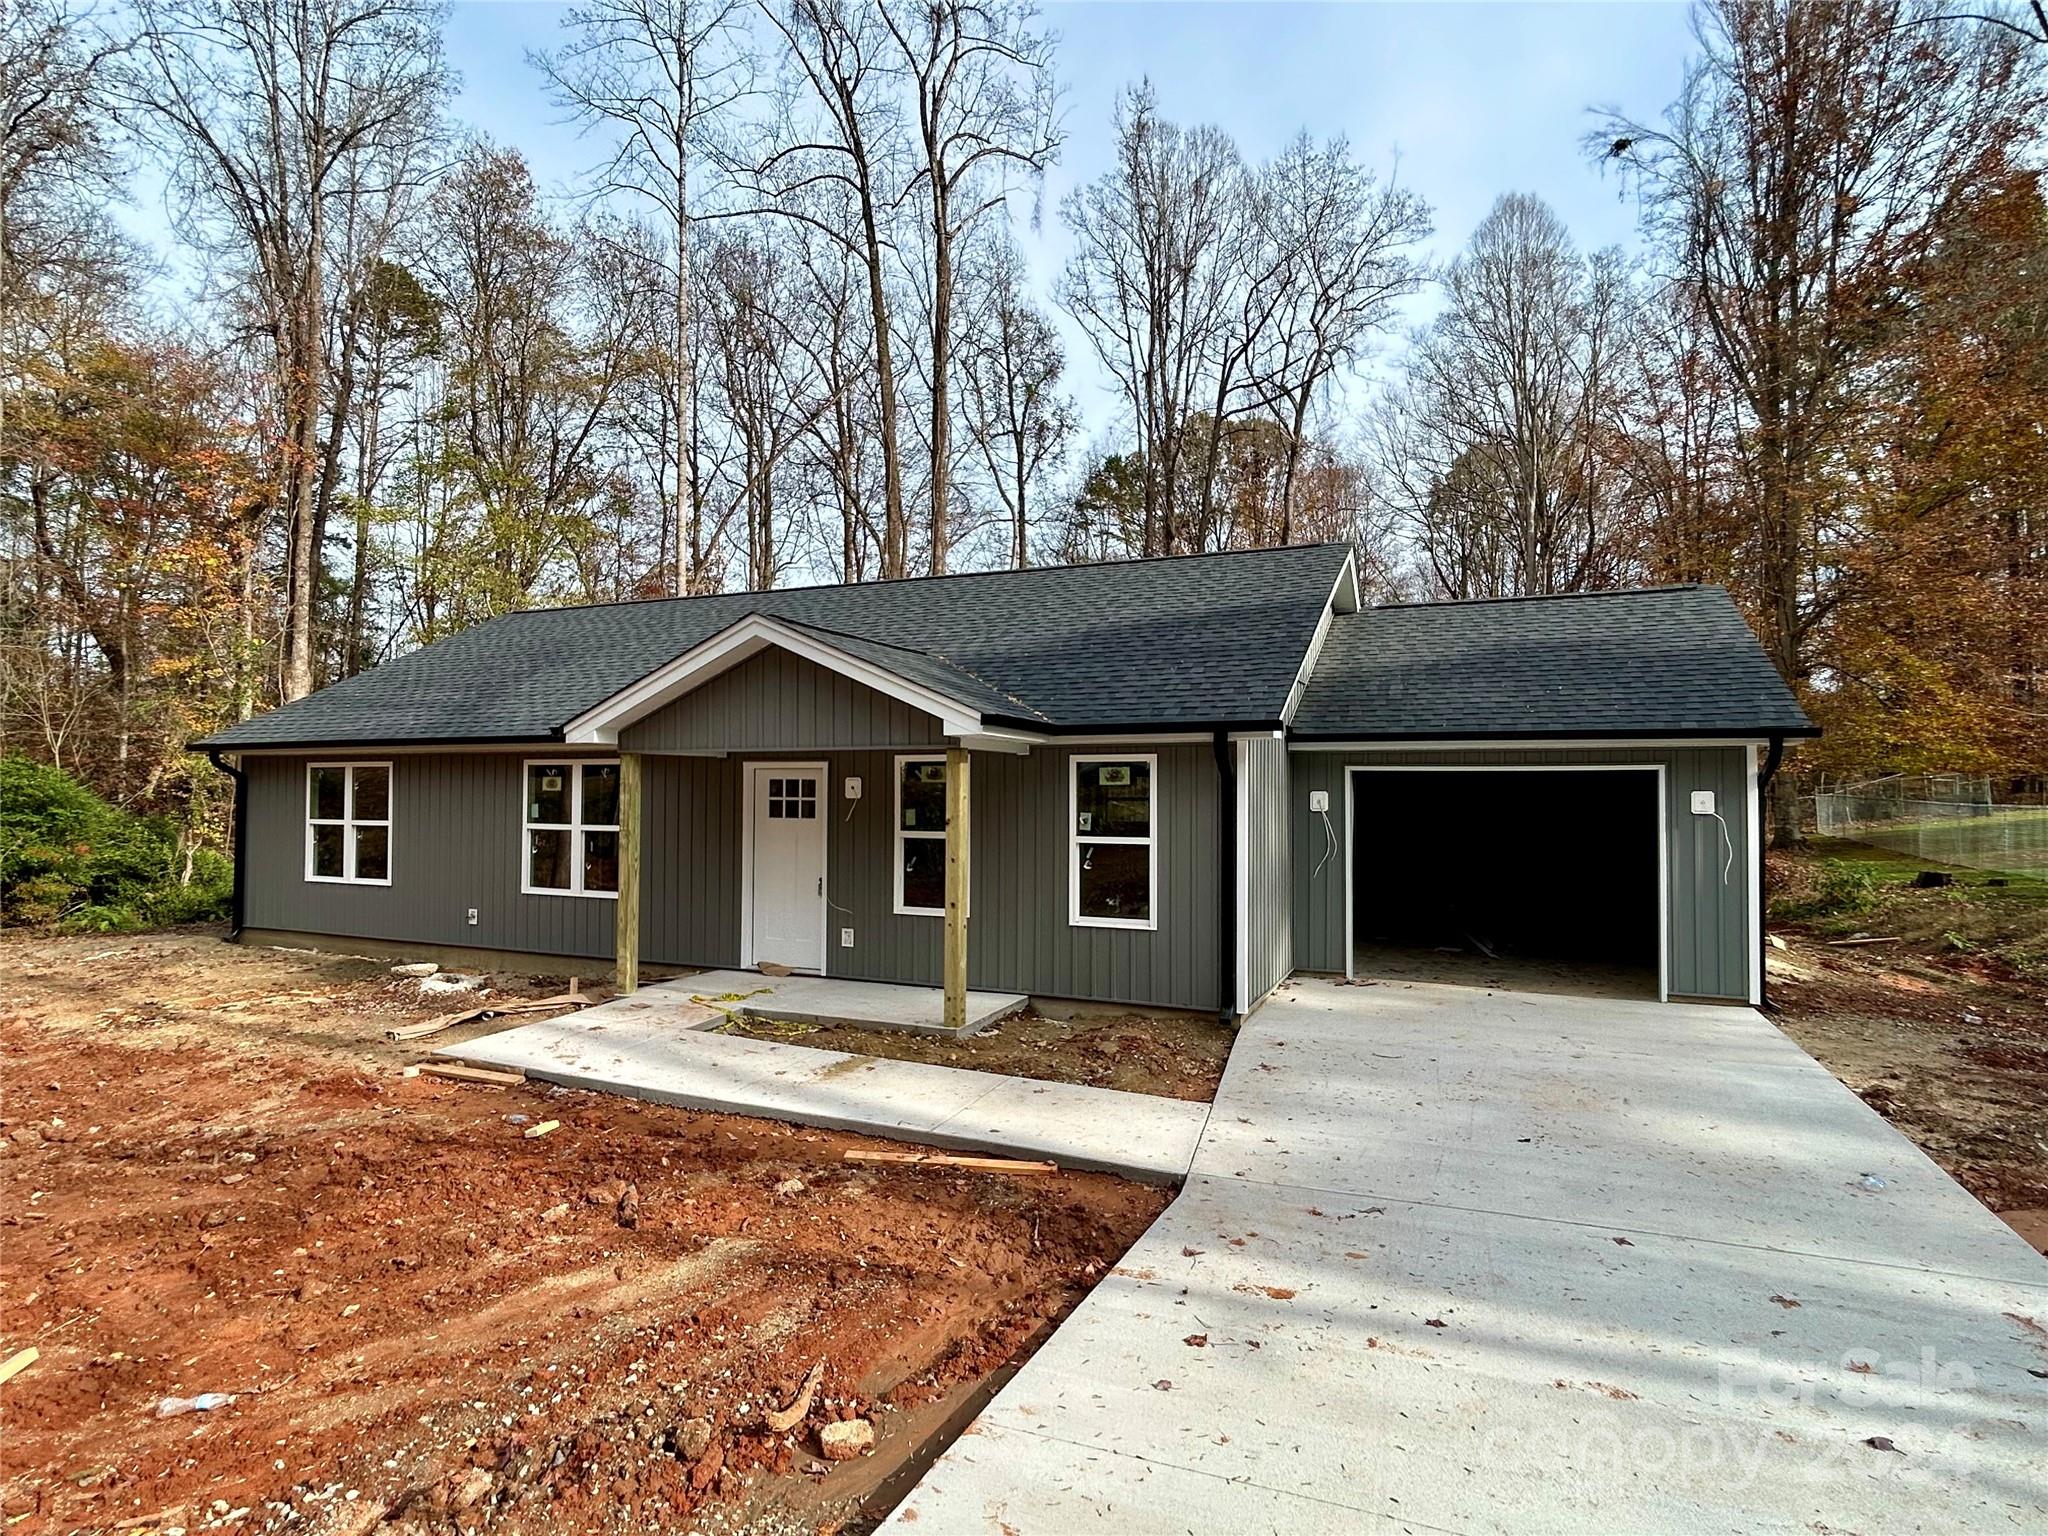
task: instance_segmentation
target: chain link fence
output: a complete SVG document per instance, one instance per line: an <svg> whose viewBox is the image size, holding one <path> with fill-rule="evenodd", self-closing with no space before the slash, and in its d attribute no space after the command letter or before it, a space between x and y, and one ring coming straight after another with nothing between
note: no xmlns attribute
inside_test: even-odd
<svg viewBox="0 0 2048 1536"><path fill-rule="evenodd" d="M1910 775L1875 780L1812 795L1816 833L1872 844L1916 858L2027 878L2048 880L2048 805L1999 804L1987 779L1958 775Z"/></svg>

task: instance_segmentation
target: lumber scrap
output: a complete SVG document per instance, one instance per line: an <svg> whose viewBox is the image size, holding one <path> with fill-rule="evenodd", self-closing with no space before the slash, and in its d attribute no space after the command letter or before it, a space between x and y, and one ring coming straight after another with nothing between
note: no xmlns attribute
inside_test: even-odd
<svg viewBox="0 0 2048 1536"><path fill-rule="evenodd" d="M525 1073L511 1069L485 1068L450 1062L428 1061L417 1064L422 1074L459 1082L483 1086L507 1087L525 1082Z"/></svg>
<svg viewBox="0 0 2048 1536"><path fill-rule="evenodd" d="M38 1348L30 1346L15 1353L0 1365L0 1383L3 1383L35 1363L41 1356Z"/></svg>
<svg viewBox="0 0 2048 1536"><path fill-rule="evenodd" d="M528 1127L524 1130L523 1135L525 1139L536 1139L544 1137L560 1127L560 1121L553 1119L548 1119Z"/></svg>
<svg viewBox="0 0 2048 1536"><path fill-rule="evenodd" d="M1903 936L1878 937L1859 937L1826 941L1827 947L1845 947L1899 943L1904 941Z"/></svg>
<svg viewBox="0 0 2048 1536"><path fill-rule="evenodd" d="M489 1017L547 1011L560 1008L582 1008L589 1000L573 991L540 999L524 999L494 1002L408 1025L398 1026L386 1031L387 1037L395 1041L404 1041L427 1037L462 1023Z"/></svg>
<svg viewBox="0 0 2048 1536"><path fill-rule="evenodd" d="M930 1152L903 1152L848 1149L843 1155L845 1161L912 1166L934 1166L1016 1174L1051 1174L1059 1171L1056 1163L961 1154Z"/></svg>

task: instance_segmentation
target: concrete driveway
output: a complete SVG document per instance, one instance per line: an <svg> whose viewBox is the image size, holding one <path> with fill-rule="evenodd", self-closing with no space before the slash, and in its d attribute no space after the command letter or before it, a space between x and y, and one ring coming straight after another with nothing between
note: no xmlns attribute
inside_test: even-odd
<svg viewBox="0 0 2048 1536"><path fill-rule="evenodd" d="M1244 1026L1182 1196L897 1508L891 1527L922 1533L1441 1531L2040 1531L2048 1516L2048 1263L1753 1010L1549 997L1422 983L1351 987L1300 981Z"/></svg>

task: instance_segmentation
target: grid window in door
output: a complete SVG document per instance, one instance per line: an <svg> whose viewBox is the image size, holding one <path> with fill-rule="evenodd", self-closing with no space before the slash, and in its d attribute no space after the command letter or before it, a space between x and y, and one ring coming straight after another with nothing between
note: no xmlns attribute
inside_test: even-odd
<svg viewBox="0 0 2048 1536"><path fill-rule="evenodd" d="M1156 756L1147 755L1073 757L1070 803L1070 922L1076 926L1156 929L1157 866Z"/></svg>
<svg viewBox="0 0 2048 1536"><path fill-rule="evenodd" d="M947 812L947 761L940 755L896 758L894 911L901 915L944 916Z"/></svg>
<svg viewBox="0 0 2048 1536"><path fill-rule="evenodd" d="M553 894L616 897L618 886L619 840L618 834L619 768L617 761L528 762L526 766L522 890L529 894Z"/></svg>
<svg viewBox="0 0 2048 1536"><path fill-rule="evenodd" d="M817 815L818 781L815 777L771 777L768 782L768 816L772 819L795 819L814 820Z"/></svg>
<svg viewBox="0 0 2048 1536"><path fill-rule="evenodd" d="M308 881L390 885L391 768L389 763L317 763L308 765L306 877Z"/></svg>

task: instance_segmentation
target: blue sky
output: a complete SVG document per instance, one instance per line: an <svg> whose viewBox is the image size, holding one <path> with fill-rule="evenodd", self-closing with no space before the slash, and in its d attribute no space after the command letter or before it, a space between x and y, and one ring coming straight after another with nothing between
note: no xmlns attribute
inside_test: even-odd
<svg viewBox="0 0 2048 1536"><path fill-rule="evenodd" d="M1047 180L1043 228L1020 231L1041 289L1048 289L1067 248L1055 211L1065 191L1105 169L1113 98L1125 84L1149 74L1169 117L1218 123L1256 160L1305 127L1319 138L1343 133L1366 163L1421 192L1436 210L1432 256L1451 255L1504 190L1533 191L1553 204L1585 246L1634 243L1634 208L1579 152L1590 105L1612 103L1635 115L1654 115L1677 94L1689 43L1687 9L1675 0L1525 4L1448 0L1432 3L1176 3L1172 0L1070 0L1045 6L1046 20L1062 35L1057 64L1065 93L1067 144L1061 163ZM563 7L545 0L460 0L451 16L447 43L463 83L456 115L527 154L543 187L566 188L596 152L552 119L524 53L553 41ZM1073 383L1091 429L1106 423L1110 407L1076 337L1070 337Z"/></svg>

